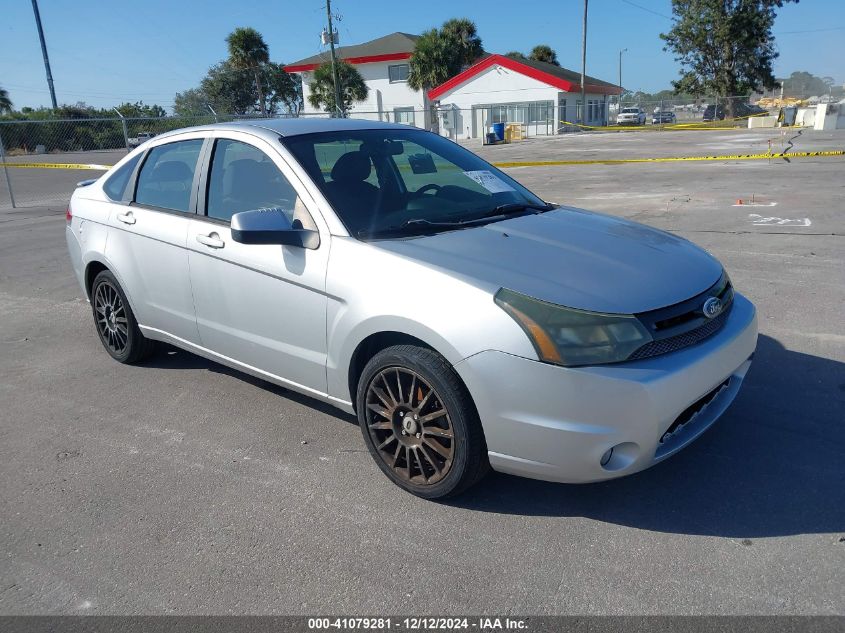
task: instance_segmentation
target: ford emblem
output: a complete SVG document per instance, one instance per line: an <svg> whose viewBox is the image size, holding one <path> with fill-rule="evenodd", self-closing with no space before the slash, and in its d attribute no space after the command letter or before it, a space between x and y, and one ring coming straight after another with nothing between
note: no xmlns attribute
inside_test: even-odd
<svg viewBox="0 0 845 633"><path fill-rule="evenodd" d="M721 301L718 297L709 297L702 306L703 315L709 319L715 318L717 316L723 311L723 305Z"/></svg>

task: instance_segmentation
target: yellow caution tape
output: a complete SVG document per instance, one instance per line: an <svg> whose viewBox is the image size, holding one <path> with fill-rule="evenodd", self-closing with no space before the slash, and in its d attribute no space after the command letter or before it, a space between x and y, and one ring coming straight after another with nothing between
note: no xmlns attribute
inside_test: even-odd
<svg viewBox="0 0 845 633"><path fill-rule="evenodd" d="M827 151L745 154L733 155L703 156L661 157L645 158L575 160L523 161L514 161L492 162L495 167L553 166L603 164L615 164L661 162L682 162L736 160L762 160L819 157L834 157L845 156L845 150L831 150ZM84 170L98 170L105 171L113 167L108 165L90 164L34 163L5 163L5 167L24 168L38 168Z"/></svg>
<svg viewBox="0 0 845 633"><path fill-rule="evenodd" d="M493 166L506 168L511 167L542 166L606 164L646 163L653 162L684 162L738 160L760 160L783 159L817 157L832 157L845 156L845 150L835 150L831 151L799 152L792 153L727 155L717 156L694 156L650 158L612 159L533 161L520 161L494 162Z"/></svg>
<svg viewBox="0 0 845 633"><path fill-rule="evenodd" d="M36 168L59 169L82 170L95 170L106 171L111 169L112 165L88 164L82 164L46 163L26 163L6 162L4 167L17 168Z"/></svg>

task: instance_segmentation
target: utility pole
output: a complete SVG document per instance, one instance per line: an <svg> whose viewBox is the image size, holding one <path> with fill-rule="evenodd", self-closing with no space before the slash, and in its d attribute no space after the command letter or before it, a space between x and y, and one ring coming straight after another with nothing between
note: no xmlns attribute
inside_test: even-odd
<svg viewBox="0 0 845 633"><path fill-rule="evenodd" d="M38 7L37 0L32 0L32 4L38 32L42 51L48 85L53 109L57 109L57 103L48 55L40 15Z"/></svg>
<svg viewBox="0 0 845 633"><path fill-rule="evenodd" d="M341 91L336 60L334 33L332 22L332 18L330 0L326 0L326 4L328 31L332 69L335 97L335 104L337 113L341 118L345 118L345 112L342 104L341 95Z"/></svg>
<svg viewBox="0 0 845 633"><path fill-rule="evenodd" d="M586 63L587 24L588 0L584 0L582 43L582 58L580 84L581 92L581 111L580 122L583 126L586 121L586 94L585 85Z"/></svg>
<svg viewBox="0 0 845 633"><path fill-rule="evenodd" d="M618 95L617 106L617 120L619 114L621 111L621 100L623 88L622 83L622 57L623 53L629 50L626 48L619 51L618 78L619 80L618 84L620 89L620 94Z"/></svg>

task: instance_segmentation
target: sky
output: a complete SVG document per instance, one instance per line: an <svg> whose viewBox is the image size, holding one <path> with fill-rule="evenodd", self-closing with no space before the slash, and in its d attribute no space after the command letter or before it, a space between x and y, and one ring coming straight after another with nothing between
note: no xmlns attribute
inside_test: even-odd
<svg viewBox="0 0 845 633"><path fill-rule="evenodd" d="M98 107L110 107L125 101L155 103L170 109L175 93L196 86L210 66L226 57L225 37L236 26L251 26L263 33L273 61L288 63L320 52L319 35L325 23L325 0L192 0L96 1L38 0L59 104L82 101ZM543 42L556 50L562 66L580 71L582 0L557 0L410 2L375 0L332 0L333 13L341 17L337 25L342 45L359 43L397 31L419 33L453 17L467 17L475 21L485 49L491 52L526 51ZM669 87L678 74L678 66L669 53L663 52L659 34L671 28L671 0L590 0L586 73L613 83L618 82L618 51L626 48L623 59L623 85L629 89L653 92ZM780 55L774 68L779 78L801 69L819 76L832 76L838 85L845 83L845 0L803 0L780 9L774 30ZM15 107L50 105L42 57L30 0L0 0L0 85L8 90Z"/></svg>

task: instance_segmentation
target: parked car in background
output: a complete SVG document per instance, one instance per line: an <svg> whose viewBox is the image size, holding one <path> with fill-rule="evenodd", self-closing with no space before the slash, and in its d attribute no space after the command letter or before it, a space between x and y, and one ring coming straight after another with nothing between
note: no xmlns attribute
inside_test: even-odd
<svg viewBox="0 0 845 633"><path fill-rule="evenodd" d="M135 148L154 137L155 137L155 134L151 132L139 132L136 137L129 137L128 142L130 148Z"/></svg>
<svg viewBox="0 0 845 633"><path fill-rule="evenodd" d="M672 111L656 111L652 117L652 124L668 124L676 122L676 114Z"/></svg>
<svg viewBox="0 0 845 633"><path fill-rule="evenodd" d="M745 103L738 103L735 105L734 118L738 118L754 116L760 116L768 114L768 110L756 105ZM707 122L717 120L724 120L726 117L726 111L724 106L720 105L708 105L705 109L703 116L703 121Z"/></svg>
<svg viewBox="0 0 845 633"><path fill-rule="evenodd" d="M723 106L709 105L705 109L703 115L703 121L708 122L719 120L723 120L725 117L725 112Z"/></svg>
<svg viewBox="0 0 845 633"><path fill-rule="evenodd" d="M623 108L617 117L617 124L624 125L644 125L646 122L646 115L645 111L637 107L626 107L628 108Z"/></svg>
<svg viewBox="0 0 845 633"><path fill-rule="evenodd" d="M626 220L542 201L520 183L456 143L431 132L377 121L305 118L218 124L165 133L130 153L98 181L75 189L67 211L66 238L73 270L92 309L92 322L106 352L122 364L143 360L159 340L356 414L366 446L382 473L404 489L427 499L455 495L480 480L489 468L532 478L575 483L610 479L643 470L682 450L716 421L734 399L750 365L757 338L755 307L736 291L719 261L684 238ZM313 432L338 433L328 425Z"/></svg>

